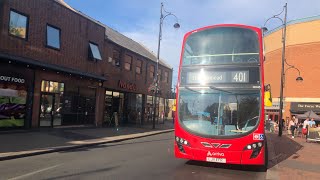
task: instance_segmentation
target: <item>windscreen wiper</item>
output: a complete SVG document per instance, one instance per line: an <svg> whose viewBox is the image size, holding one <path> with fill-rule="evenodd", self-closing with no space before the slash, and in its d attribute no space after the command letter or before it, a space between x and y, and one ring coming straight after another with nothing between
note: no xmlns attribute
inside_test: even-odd
<svg viewBox="0 0 320 180"><path fill-rule="evenodd" d="M235 94L233 92L227 91L223 89L215 87L216 86L210 86L210 89L217 90L223 92L225 92L231 94Z"/></svg>
<svg viewBox="0 0 320 180"><path fill-rule="evenodd" d="M183 87L193 92L195 92L201 94L201 92L194 90L188 87Z"/></svg>

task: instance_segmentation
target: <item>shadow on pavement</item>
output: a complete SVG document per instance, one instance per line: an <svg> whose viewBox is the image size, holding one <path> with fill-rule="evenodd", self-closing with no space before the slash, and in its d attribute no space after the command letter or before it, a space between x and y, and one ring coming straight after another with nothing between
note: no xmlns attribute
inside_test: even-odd
<svg viewBox="0 0 320 180"><path fill-rule="evenodd" d="M297 155L292 157L294 158L298 158L297 151L298 151L304 147L300 144L292 140L288 137L286 135L282 135L280 138L277 134L268 133L266 134L268 145L269 160L268 169L269 169L273 167L283 161L289 158L290 156L295 155Z"/></svg>
<svg viewBox="0 0 320 180"><path fill-rule="evenodd" d="M256 179L258 180L262 179L266 179L266 172L261 172L258 168L251 166L234 165L204 162L194 161L188 161L174 169L173 177L177 180L194 179L212 179L227 180L231 179L242 180Z"/></svg>
<svg viewBox="0 0 320 180"><path fill-rule="evenodd" d="M70 126L51 128L40 128L27 130L11 131L0 131L0 141L2 145L0 147L0 153L16 152L43 149L59 147L64 146L71 146L70 141L77 141L90 140L100 138L110 137L140 133L148 132L156 130L163 130L172 129L173 127L172 122L167 121L163 124L157 124L156 129L152 129L150 124L135 126L137 125L130 125L122 126L118 128L110 127L96 127L91 125L85 126Z"/></svg>
<svg viewBox="0 0 320 180"><path fill-rule="evenodd" d="M268 165L268 169L269 169L276 165L292 156L292 158L298 158L297 151L304 147L303 146L284 135L280 137L276 134L266 134L268 143L268 160L269 158ZM243 165L225 164L215 163L196 161L187 161L184 165L195 167L204 167L221 171L226 170L235 170L233 171L238 172L242 171L242 173L260 172L264 172L267 170L261 166L255 166Z"/></svg>
<svg viewBox="0 0 320 180"><path fill-rule="evenodd" d="M205 167L214 168L225 169L232 170L247 171L262 172L266 171L263 168L255 166L243 165L228 164L214 163L209 162L195 161L189 161L185 163L188 165L192 165Z"/></svg>
<svg viewBox="0 0 320 180"><path fill-rule="evenodd" d="M111 143L107 144L94 145L86 147L73 149L59 152L60 153L70 153L74 152L89 151L92 149L108 148L109 147L120 146L136 144L150 143L152 142L169 141L169 140L172 141L174 140L171 138L166 138L162 139L152 140L139 141L138 139L134 139L133 143L132 140L128 140L116 142ZM125 142L127 141L132 141L130 142Z"/></svg>

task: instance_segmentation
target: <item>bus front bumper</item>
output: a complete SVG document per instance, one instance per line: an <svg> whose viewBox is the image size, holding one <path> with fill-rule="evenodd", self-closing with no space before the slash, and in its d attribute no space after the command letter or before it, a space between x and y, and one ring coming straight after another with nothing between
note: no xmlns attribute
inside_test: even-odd
<svg viewBox="0 0 320 180"><path fill-rule="evenodd" d="M179 146L175 143L175 156L178 158L188 159L191 160L202 161L218 163L234 164L255 165L264 165L264 148L262 148L258 155L254 158L251 158L252 153L253 151L252 150L234 151L230 151L215 149L207 148L209 149L200 149L194 148L187 146L183 146L183 150L181 152L181 146L179 150Z"/></svg>

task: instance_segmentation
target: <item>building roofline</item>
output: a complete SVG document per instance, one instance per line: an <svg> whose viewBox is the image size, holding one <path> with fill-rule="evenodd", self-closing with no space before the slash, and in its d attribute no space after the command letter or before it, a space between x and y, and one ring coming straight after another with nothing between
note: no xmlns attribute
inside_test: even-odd
<svg viewBox="0 0 320 180"><path fill-rule="evenodd" d="M62 0L54 0L54 2L55 2L70 10L83 17L105 28L105 39L107 39L113 42L118 45L138 54L143 57L154 62L156 62L157 57L156 56L153 52L140 43L126 36L110 27L91 17L75 9ZM151 58L146 55L143 55L138 52L136 52L133 50L127 47L125 47L118 43L108 38L108 34L106 32L108 28L124 38L138 44L139 45L147 51L154 56L154 59L149 59ZM172 67L162 59L160 59L158 63L167 68L172 69Z"/></svg>
<svg viewBox="0 0 320 180"><path fill-rule="evenodd" d="M288 21L287 24L287 26L303 23L314 21L320 20L320 15L315 15L317 16L313 16L297 19ZM264 36L267 36L283 28L283 25L281 25L271 30L266 32Z"/></svg>

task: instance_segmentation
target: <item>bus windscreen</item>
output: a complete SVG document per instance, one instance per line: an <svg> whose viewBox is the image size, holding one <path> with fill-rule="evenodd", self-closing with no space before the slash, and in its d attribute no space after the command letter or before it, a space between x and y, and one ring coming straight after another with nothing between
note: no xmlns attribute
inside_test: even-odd
<svg viewBox="0 0 320 180"><path fill-rule="evenodd" d="M195 33L190 35L186 41L184 48L183 59L183 66L196 65L212 65L221 64L254 63L259 64L259 44L258 37L257 33L252 30L243 28L235 27L219 27L217 28L209 29L201 31Z"/></svg>
<svg viewBox="0 0 320 180"><path fill-rule="evenodd" d="M260 93L259 89L251 89L241 90L239 89L229 90L211 87L180 87L179 92L179 119L185 127L185 129L201 136L233 136L248 132L256 128L259 121L260 101Z"/></svg>

